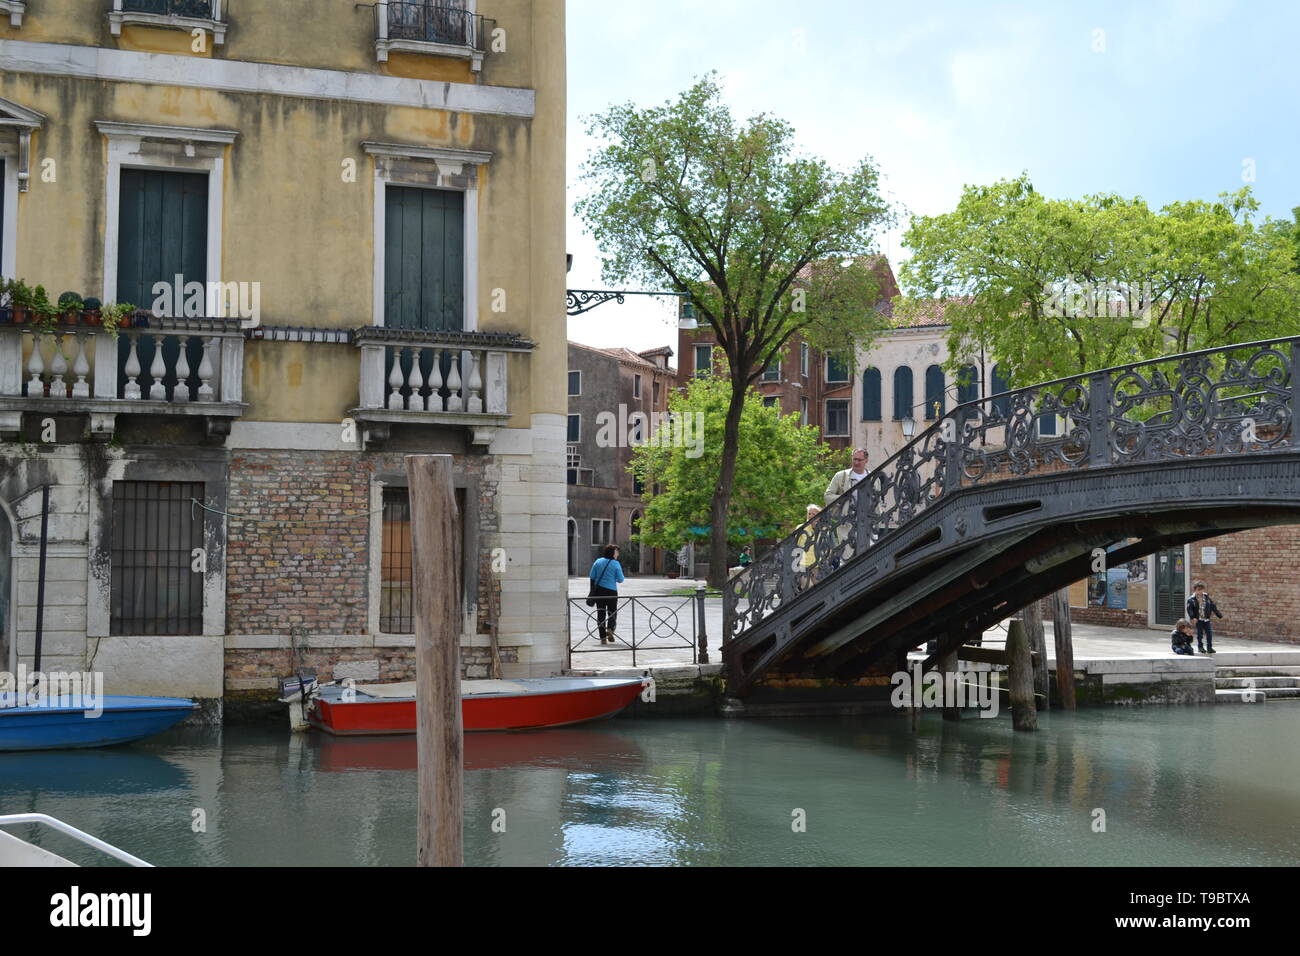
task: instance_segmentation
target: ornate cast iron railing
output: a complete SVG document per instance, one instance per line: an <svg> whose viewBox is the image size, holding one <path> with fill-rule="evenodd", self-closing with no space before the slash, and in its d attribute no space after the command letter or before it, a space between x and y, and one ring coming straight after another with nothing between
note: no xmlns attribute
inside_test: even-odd
<svg viewBox="0 0 1300 956"><path fill-rule="evenodd" d="M416 0L390 0L387 4L387 38L394 40L409 40L468 47L481 52L485 50L484 17L459 7Z"/></svg>
<svg viewBox="0 0 1300 956"><path fill-rule="evenodd" d="M173 16L204 19L213 19L215 15L212 0L123 0L121 9L126 12L146 13L164 16Z"/></svg>
<svg viewBox="0 0 1300 956"><path fill-rule="evenodd" d="M728 582L724 588L724 645L871 549L877 543L950 494L986 482L1040 472L1105 468L1128 464L1183 460L1196 456L1253 453L1295 447L1296 393L1292 377L1300 363L1300 337L1202 350L1074 376L998 394L956 406L869 475ZM1058 428L1043 428L1043 423L1054 419Z"/></svg>

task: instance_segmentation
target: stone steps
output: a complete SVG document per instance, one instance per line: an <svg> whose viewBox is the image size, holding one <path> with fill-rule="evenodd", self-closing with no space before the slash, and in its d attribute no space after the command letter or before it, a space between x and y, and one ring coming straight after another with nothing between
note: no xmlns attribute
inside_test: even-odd
<svg viewBox="0 0 1300 956"><path fill-rule="evenodd" d="M1300 667L1286 663L1247 663L1235 661L1226 664L1220 663L1216 666L1214 682L1216 703L1257 703L1273 700L1300 700Z"/></svg>

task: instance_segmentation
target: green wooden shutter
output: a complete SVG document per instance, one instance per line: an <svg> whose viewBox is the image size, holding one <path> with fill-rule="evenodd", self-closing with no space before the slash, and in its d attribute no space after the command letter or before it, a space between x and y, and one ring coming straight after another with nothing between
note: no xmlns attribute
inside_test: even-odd
<svg viewBox="0 0 1300 956"><path fill-rule="evenodd" d="M385 285L385 326L389 328L460 331L464 329L464 195L457 191L390 186L386 188Z"/></svg>
<svg viewBox="0 0 1300 956"><path fill-rule="evenodd" d="M179 273L185 282L206 283L208 179L206 174L150 170L123 169L120 186L117 282L117 302L128 302L142 308L151 308L155 300L154 284L163 281L173 285ZM145 386L154 355L154 345L151 337L139 337L136 351L143 371L139 382ZM186 349L191 372L188 382L193 390L199 386L197 371L202 358L202 344L198 338L190 338ZM118 396L123 398L126 381L125 368L131 342L127 336L119 337L119 371ZM163 340L163 359L169 369L173 369L181 346L179 339L171 335ZM170 399L175 381L175 375L169 371L162 380Z"/></svg>

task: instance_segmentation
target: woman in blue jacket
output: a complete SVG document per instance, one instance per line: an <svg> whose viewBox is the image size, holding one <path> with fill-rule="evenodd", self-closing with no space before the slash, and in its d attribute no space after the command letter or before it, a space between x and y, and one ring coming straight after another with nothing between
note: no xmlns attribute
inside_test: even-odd
<svg viewBox="0 0 1300 956"><path fill-rule="evenodd" d="M614 631L616 626L618 593L617 585L625 580L623 571L618 561L619 549L613 545L608 545L604 550L603 555L593 563L589 576L591 583L590 594L597 608L597 628L601 643L615 643Z"/></svg>

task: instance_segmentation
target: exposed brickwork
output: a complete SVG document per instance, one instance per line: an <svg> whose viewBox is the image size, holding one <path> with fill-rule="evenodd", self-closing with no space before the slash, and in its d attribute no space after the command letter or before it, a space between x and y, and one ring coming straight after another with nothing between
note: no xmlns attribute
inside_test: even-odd
<svg viewBox="0 0 1300 956"><path fill-rule="evenodd" d="M413 648L356 648L308 649L300 654L301 666L316 669L319 680L326 681L334 679L334 669L340 662L379 661L379 681L403 681L416 679L416 662ZM291 674L295 670L289 650L271 649L253 650L227 650L225 654L225 674L227 680L274 679ZM468 679L489 677L491 673L491 649L484 647L461 647L461 676ZM518 647L501 647L499 656L503 664L518 663Z"/></svg>
<svg viewBox="0 0 1300 956"><path fill-rule="evenodd" d="M287 633L296 626L323 633L364 633L366 626L369 563L369 524L371 459L345 453L242 451L231 457L229 496L229 539L227 547L227 633ZM352 520L323 523L324 518L357 516Z"/></svg>
<svg viewBox="0 0 1300 956"><path fill-rule="evenodd" d="M231 457L227 559L227 634L367 634L370 571L371 485L376 474L405 472L404 452L361 455L340 452L255 450L238 452ZM493 552L500 523L495 504L498 471L488 455L455 456L456 472L479 480L479 565L477 633L488 633L499 601L499 578L493 571ZM303 664L315 668L323 679L330 679L338 662L379 660L381 681L414 678L414 659L409 648L376 649L359 640L357 647L317 649L304 651ZM226 680L279 677L292 671L289 651L234 649L226 652ZM464 648L464 670L469 668L479 668L481 648ZM516 648L501 648L503 662L517 661Z"/></svg>
<svg viewBox="0 0 1300 956"><path fill-rule="evenodd" d="M1215 618L1213 625L1216 636L1273 640L1300 643L1300 588L1296 581L1300 566L1300 526L1279 526L1248 530L1205 540L1191 545L1190 581L1204 580L1224 619ZM1201 549L1207 545L1217 549L1216 564L1202 565Z"/></svg>

